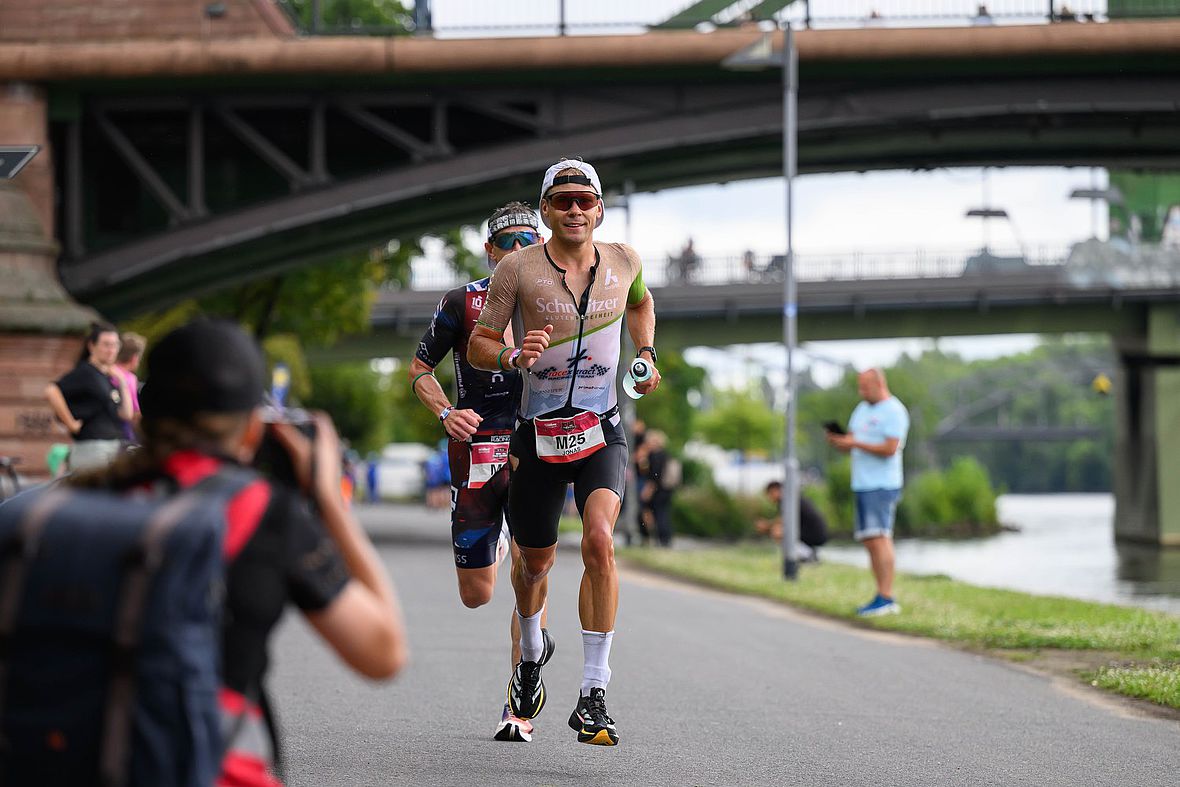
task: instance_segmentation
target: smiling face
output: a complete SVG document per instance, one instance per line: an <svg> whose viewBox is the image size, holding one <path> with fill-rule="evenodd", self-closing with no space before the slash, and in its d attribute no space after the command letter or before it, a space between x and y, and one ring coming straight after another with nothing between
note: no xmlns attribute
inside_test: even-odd
<svg viewBox="0 0 1180 787"><path fill-rule="evenodd" d="M600 197L584 185L569 183L552 187L541 203L542 216L552 231L554 239L569 245L577 245L591 241L594 229L604 209ZM567 170L572 174L581 174L575 170Z"/></svg>

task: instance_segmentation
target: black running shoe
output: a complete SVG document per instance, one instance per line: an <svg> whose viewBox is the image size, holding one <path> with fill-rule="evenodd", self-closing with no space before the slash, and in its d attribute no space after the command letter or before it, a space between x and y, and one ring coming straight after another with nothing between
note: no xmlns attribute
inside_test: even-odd
<svg viewBox="0 0 1180 787"><path fill-rule="evenodd" d="M531 719L537 716L544 706L546 699L545 689L541 676L541 667L549 661L555 649L555 645L547 630L542 628L543 642L543 650L540 659L535 662L522 660L515 668L507 688L507 696L511 712L520 719Z"/></svg>
<svg viewBox="0 0 1180 787"><path fill-rule="evenodd" d="M613 746L617 745L619 740L614 721L607 713L605 703L605 691L600 688L591 688L589 696L582 696L569 720L569 726L578 733L578 741L592 745Z"/></svg>

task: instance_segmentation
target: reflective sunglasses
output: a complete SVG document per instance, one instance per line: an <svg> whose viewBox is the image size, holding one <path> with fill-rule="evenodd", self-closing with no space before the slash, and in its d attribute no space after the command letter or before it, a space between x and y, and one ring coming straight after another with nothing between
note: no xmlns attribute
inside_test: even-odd
<svg viewBox="0 0 1180 787"><path fill-rule="evenodd" d="M570 210L575 202L582 211L591 211L598 203L600 198L597 194L586 192L561 192L546 197L551 206L556 210L564 212Z"/></svg>
<svg viewBox="0 0 1180 787"><path fill-rule="evenodd" d="M505 232L498 235L491 240L492 244L499 249L505 251L512 250L516 243L520 243L522 248L530 246L540 241L540 236L537 232L529 231L517 231L513 232Z"/></svg>

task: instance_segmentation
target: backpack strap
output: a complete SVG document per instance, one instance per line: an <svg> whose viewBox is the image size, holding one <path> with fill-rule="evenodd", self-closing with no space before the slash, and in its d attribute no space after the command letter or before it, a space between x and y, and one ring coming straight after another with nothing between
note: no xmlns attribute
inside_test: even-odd
<svg viewBox="0 0 1180 787"><path fill-rule="evenodd" d="M126 781L132 718L135 698L135 660L142 633L142 621L151 580L163 561L165 542L172 531L200 502L202 494L196 489L182 493L164 503L147 524L137 548L132 552L117 608L113 644L112 676L104 715L99 767L100 784L104 787L121 787Z"/></svg>
<svg viewBox="0 0 1180 787"><path fill-rule="evenodd" d="M265 480L256 479L235 494L228 504L226 511L227 526L223 543L223 556L227 563L233 563L257 530L270 504L273 490Z"/></svg>
<svg viewBox="0 0 1180 787"><path fill-rule="evenodd" d="M7 685L8 651L22 596L28 567L35 557L41 533L53 513L71 498L70 492L60 486L50 489L31 502L25 512L18 530L0 549L0 570L2 574L0 581L0 718L3 718L3 709ZM0 734L0 749L8 749L8 742Z"/></svg>

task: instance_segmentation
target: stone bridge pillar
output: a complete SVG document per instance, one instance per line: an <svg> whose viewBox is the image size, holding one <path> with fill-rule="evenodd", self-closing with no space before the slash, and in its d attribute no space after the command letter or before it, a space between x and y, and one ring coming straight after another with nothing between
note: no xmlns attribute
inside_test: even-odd
<svg viewBox="0 0 1180 787"><path fill-rule="evenodd" d="M1144 336L1116 338L1116 346L1121 358L1121 369L1116 390L1116 432L1114 482L1116 500L1115 539L1180 547L1180 304L1157 304L1147 308Z"/></svg>
<svg viewBox="0 0 1180 787"><path fill-rule="evenodd" d="M48 146L47 104L43 91L27 84L0 83L0 144L40 144L43 150L14 180L0 180L0 454L20 457L19 470L25 475L42 476L46 473L45 456L50 443L68 440L63 429L55 423L42 394L44 386L75 364L81 347L81 336L98 314L71 301L55 275L58 247L52 236L54 210L52 156Z"/></svg>

